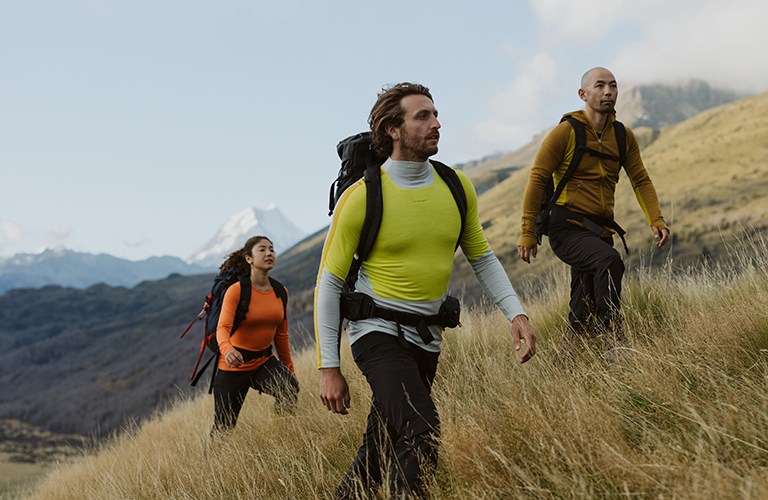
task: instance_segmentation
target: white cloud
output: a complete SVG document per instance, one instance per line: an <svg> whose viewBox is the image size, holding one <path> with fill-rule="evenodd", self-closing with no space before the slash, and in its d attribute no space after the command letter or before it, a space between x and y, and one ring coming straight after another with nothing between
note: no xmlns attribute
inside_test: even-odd
<svg viewBox="0 0 768 500"><path fill-rule="evenodd" d="M36 230L24 227L19 224L9 220L0 220L0 255L9 256L18 253L38 253L42 251L46 248L53 248L62 246L71 239L71 230L69 226L65 225L60 225L52 228L46 232Z"/></svg>
<svg viewBox="0 0 768 500"><path fill-rule="evenodd" d="M540 115L545 102L558 93L558 74L556 61L547 53L538 53L521 68L520 75L510 86L489 97L488 118L477 124L473 130L479 141L484 142L498 149L509 149L511 145L523 144L531 139L532 133L530 120Z"/></svg>
<svg viewBox="0 0 768 500"><path fill-rule="evenodd" d="M66 241L70 238L71 234L71 228L67 225L60 225L55 227L50 230L47 236L47 240L48 246L53 247L63 246Z"/></svg>
<svg viewBox="0 0 768 500"><path fill-rule="evenodd" d="M5 220L0 220L0 245L8 243L15 243L23 239L25 232L24 228L13 221Z"/></svg>
<svg viewBox="0 0 768 500"><path fill-rule="evenodd" d="M537 20L537 48L527 60L519 64L519 76L505 88L490 96L487 116L473 128L479 140L498 150L506 150L523 145L549 124L540 120L544 110L549 118L568 109L554 110L547 108L558 103L557 97L574 94L581 74L593 66L604 65L613 71L620 83L667 83L695 78L704 80L716 86L741 91L762 92L768 90L768 66L758 61L761 48L768 45L768 31L762 27L768 17L768 3L764 0L732 0L726 3L718 0L648 0L641 2L622 0L607 2L600 0L530 0L530 6ZM501 46L503 53L519 57L523 55L508 43Z"/></svg>
<svg viewBox="0 0 768 500"><path fill-rule="evenodd" d="M565 42L585 44L594 43L604 36L606 30L631 13L633 2L623 1L607 1L584 0L575 1L567 0L531 0L531 9L539 21L542 35L545 45L555 46ZM655 0L646 0L643 5L652 4Z"/></svg>
<svg viewBox="0 0 768 500"><path fill-rule="evenodd" d="M541 45L548 48L572 46L574 51L588 51L597 59L610 56L613 61L608 65L621 81L630 81L638 83L678 81L682 79L699 78L716 85L742 90L762 91L768 89L768 65L758 63L756 58L761 47L768 45L768 31L763 28L768 15L768 3L763 0L680 0L673 2L665 0L647 0L643 2L620 0L609 2L594 0L531 0L531 8L540 23Z"/></svg>
<svg viewBox="0 0 768 500"><path fill-rule="evenodd" d="M663 16L658 19L648 19L644 38L622 48L618 54L613 65L616 73L622 75L622 79L639 82L672 81L691 78L703 79L715 85L737 90L759 92L768 90L768 66L759 62L762 48L768 45L768 32L763 28L768 15L768 2L748 0L734 0L725 5L721 2L702 2L685 12L678 11L674 18Z"/></svg>
<svg viewBox="0 0 768 500"><path fill-rule="evenodd" d="M0 255L8 255L13 253L19 244L22 244L28 236L28 232L24 227L13 221L0 219Z"/></svg>

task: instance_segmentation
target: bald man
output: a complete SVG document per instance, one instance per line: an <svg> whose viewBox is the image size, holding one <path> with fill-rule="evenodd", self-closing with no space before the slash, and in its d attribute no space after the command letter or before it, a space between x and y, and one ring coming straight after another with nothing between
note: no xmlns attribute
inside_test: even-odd
<svg viewBox="0 0 768 500"><path fill-rule="evenodd" d="M616 122L615 105L619 94L615 76L606 68L594 67L583 75L578 95L585 104L584 109L566 114L560 123L546 137L535 159L528 181L523 201L522 232L517 247L520 258L527 263L537 255L536 219L550 178L556 187L567 170L576 149L575 126L581 126L585 132L587 149L555 202L548 227L549 243L556 256L571 267L571 287L568 338L572 339L585 334L601 334L608 357L614 358L618 352L614 349L625 344L620 312L620 296L624 266L621 255L613 246L613 236L617 231L623 240L623 231L613 219L615 188L622 165L626 172L655 239L656 246L661 247L669 241L669 230L663 218L655 188L643 164L636 139L631 130ZM625 143L625 151L620 151L620 143ZM573 125L567 117L578 122Z"/></svg>

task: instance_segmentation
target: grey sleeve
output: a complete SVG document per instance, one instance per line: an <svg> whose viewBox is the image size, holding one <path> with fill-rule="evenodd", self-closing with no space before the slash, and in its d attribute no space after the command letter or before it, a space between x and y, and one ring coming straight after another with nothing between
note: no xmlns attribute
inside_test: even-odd
<svg viewBox="0 0 768 500"><path fill-rule="evenodd" d="M344 281L323 269L317 288L315 319L316 323L316 340L318 344L318 367L323 368L340 367L339 347L340 343L340 296Z"/></svg>
<svg viewBox="0 0 768 500"><path fill-rule="evenodd" d="M526 314L508 277L500 262L491 249L475 261L469 261L470 264L482 287L487 296L491 298L507 319L511 321L517 316Z"/></svg>

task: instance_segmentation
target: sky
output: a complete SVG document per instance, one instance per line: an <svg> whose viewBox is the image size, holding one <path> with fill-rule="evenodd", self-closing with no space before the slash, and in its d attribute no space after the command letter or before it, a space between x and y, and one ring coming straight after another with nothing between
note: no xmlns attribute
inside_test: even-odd
<svg viewBox="0 0 768 500"><path fill-rule="evenodd" d="M207 242L230 216L248 207L265 208L273 204L307 234L327 226L328 189L340 166L335 147L342 138L368 128L367 116L381 87L403 81L419 82L431 88L442 126L438 159L453 165L520 148L543 130L556 124L562 113L584 107L576 95L582 73L593 66L609 67L622 87L641 83L670 83L697 77L717 87L752 93L768 92L768 67L759 55L768 42L768 3L763 0L634 0L425 1L303 0L0 0L0 258L58 247L137 260L164 254L187 258Z"/></svg>

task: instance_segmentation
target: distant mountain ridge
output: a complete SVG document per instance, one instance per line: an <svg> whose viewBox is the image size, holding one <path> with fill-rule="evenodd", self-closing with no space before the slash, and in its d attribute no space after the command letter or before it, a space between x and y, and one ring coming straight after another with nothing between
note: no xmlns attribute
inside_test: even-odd
<svg viewBox="0 0 768 500"><path fill-rule="evenodd" d="M700 80L690 80L677 84L645 84L631 86L624 91L620 90L616 108L618 118L626 125L630 127L650 127L656 129L671 125L685 120L707 109L748 96L732 91L715 88Z"/></svg>
<svg viewBox="0 0 768 500"><path fill-rule="evenodd" d="M278 252L283 252L302 239L306 235L274 205L264 209L248 208L231 216L205 245L187 260L172 256L151 257L140 261L132 261L105 254L92 254L60 248L46 250L38 254L18 254L6 259L0 259L0 294L13 288L38 288L49 285L78 288L84 288L101 283L113 286L133 287L145 280L161 279L173 274L190 275L216 271L226 255L242 246L248 237L258 234L266 235L272 240Z"/></svg>
<svg viewBox="0 0 768 500"><path fill-rule="evenodd" d="M83 288L100 283L116 286L133 287L145 280L162 278L174 273L185 275L204 273L212 269L198 264L190 264L177 257L168 256L154 257L139 261L132 261L105 254L94 254L78 252L66 249L47 249L39 254L18 254L0 262L0 293L16 288L37 288L49 285L58 285L66 287Z"/></svg>

